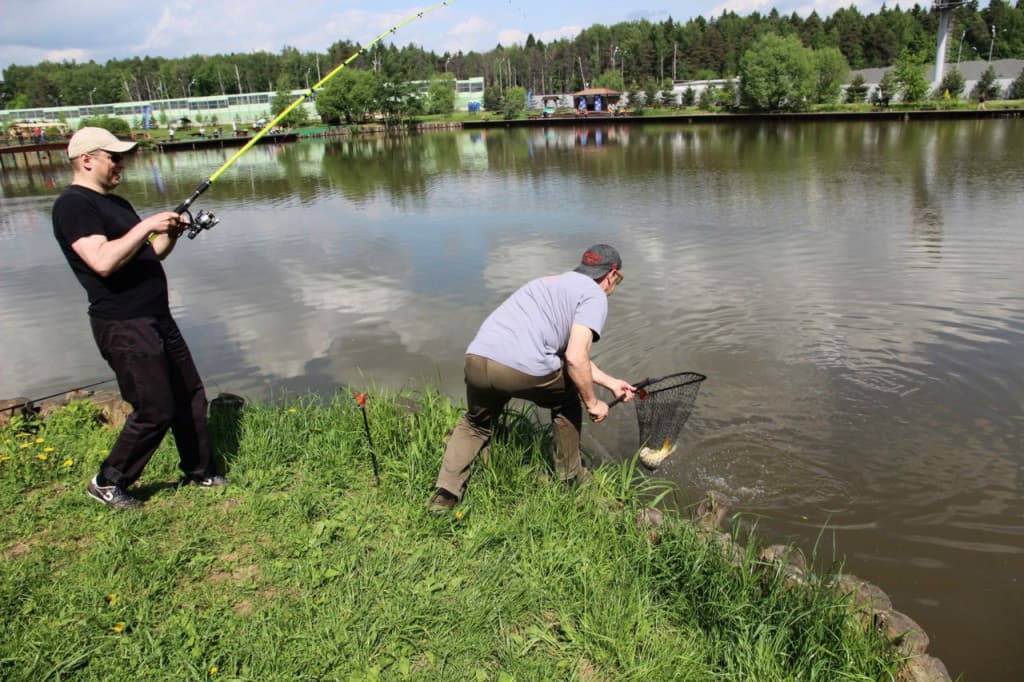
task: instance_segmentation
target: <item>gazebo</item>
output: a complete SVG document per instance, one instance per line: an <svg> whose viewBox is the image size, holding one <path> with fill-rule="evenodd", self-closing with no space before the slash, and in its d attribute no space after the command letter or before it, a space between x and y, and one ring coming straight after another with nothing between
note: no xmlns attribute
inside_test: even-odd
<svg viewBox="0 0 1024 682"><path fill-rule="evenodd" d="M573 93L573 105L576 110L582 110L594 112L603 112L608 110L609 105L617 105L621 96L621 92L606 88L587 88L580 91Z"/></svg>

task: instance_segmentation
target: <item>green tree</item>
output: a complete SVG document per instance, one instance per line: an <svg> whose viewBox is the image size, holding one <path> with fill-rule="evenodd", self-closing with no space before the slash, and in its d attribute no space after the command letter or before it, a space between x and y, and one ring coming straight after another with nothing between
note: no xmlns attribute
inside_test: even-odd
<svg viewBox="0 0 1024 682"><path fill-rule="evenodd" d="M741 90L741 100L744 105L758 111L777 111L781 110L798 111L806 109L815 94L814 64L812 52L801 44L799 39L794 36L781 37L774 34L765 34L755 41L742 58L740 68Z"/></svg>
<svg viewBox="0 0 1024 682"><path fill-rule="evenodd" d="M849 67L845 57L837 48L825 48L814 51L815 90L814 101L819 104L832 104L838 102L841 93L842 87L849 73Z"/></svg>
<svg viewBox="0 0 1024 682"><path fill-rule="evenodd" d="M326 120L335 123L341 121L348 123L364 122L377 105L379 89L376 75L372 72L360 69L344 69L328 82L326 86L318 93L316 104L318 113Z"/></svg>
<svg viewBox="0 0 1024 682"><path fill-rule="evenodd" d="M717 93L715 99L716 108L722 110L731 111L737 108L738 100L738 93L736 85L733 81L728 81Z"/></svg>
<svg viewBox="0 0 1024 682"><path fill-rule="evenodd" d="M615 69L603 71L595 82L595 87L606 88L620 92L623 92L625 88L621 72Z"/></svg>
<svg viewBox="0 0 1024 682"><path fill-rule="evenodd" d="M493 84L489 86L485 85L485 88L482 103L483 108L488 111L498 111L502 107L503 97L501 91L496 85Z"/></svg>
<svg viewBox="0 0 1024 682"><path fill-rule="evenodd" d="M1016 79L1010 84L1008 91L1008 99L1024 99L1024 71L1023 69Z"/></svg>
<svg viewBox="0 0 1024 682"><path fill-rule="evenodd" d="M928 84L924 75L924 67L920 58L909 50L905 50L900 56L892 70L902 103L914 103L924 100L928 92Z"/></svg>
<svg viewBox="0 0 1024 682"><path fill-rule="evenodd" d="M950 68L944 75L942 80L934 93L934 97L939 98L943 98L948 92L949 97L955 100L960 98L964 91L966 83L964 75L957 68Z"/></svg>
<svg viewBox="0 0 1024 682"><path fill-rule="evenodd" d="M425 109L427 114L450 114L455 109L455 78L453 74L442 74L431 79L426 96Z"/></svg>
<svg viewBox="0 0 1024 682"><path fill-rule="evenodd" d="M869 89L862 74L856 74L846 89L845 97L845 101L851 104L864 102Z"/></svg>
<svg viewBox="0 0 1024 682"><path fill-rule="evenodd" d="M503 105L503 114L506 119L512 119L517 117L525 110L527 93L525 88L517 86L508 89L505 94Z"/></svg>
<svg viewBox="0 0 1024 682"><path fill-rule="evenodd" d="M896 74L894 69L889 69L884 74L872 96L872 102L877 106L884 107L888 107L898 92L898 84L896 78Z"/></svg>
<svg viewBox="0 0 1024 682"><path fill-rule="evenodd" d="M271 103L271 112L272 116L277 116L291 105L297 97L290 92L291 88L288 84L288 80L286 76L282 75L278 80L278 84L277 91ZM305 124L307 117L304 107L300 104L291 111L280 123L286 127L297 127Z"/></svg>
<svg viewBox="0 0 1024 682"><path fill-rule="evenodd" d="M80 129L86 127L97 127L105 129L117 136L128 137L131 133L131 129L128 122L121 118L113 116L100 116L82 119L79 126Z"/></svg>
<svg viewBox="0 0 1024 682"><path fill-rule="evenodd" d="M696 92L692 86L688 86L684 91L682 95L681 102L684 107L693 107L696 102Z"/></svg>
<svg viewBox="0 0 1024 682"><path fill-rule="evenodd" d="M165 109L160 109L159 113L157 117L158 122L161 127L167 127L169 121L169 117Z"/></svg>
<svg viewBox="0 0 1024 682"><path fill-rule="evenodd" d="M656 82L652 79L645 80L643 91L644 106L648 108L652 108L658 105L658 87Z"/></svg>
<svg viewBox="0 0 1024 682"><path fill-rule="evenodd" d="M701 110L708 111L715 111L717 108L718 98L717 94L718 88L710 83L702 92L699 99L698 105Z"/></svg>
<svg viewBox="0 0 1024 682"><path fill-rule="evenodd" d="M425 105L412 85L408 82L397 80L389 80L380 84L378 96L379 109L388 124L400 124L405 118L423 113Z"/></svg>
<svg viewBox="0 0 1024 682"><path fill-rule="evenodd" d="M975 85L970 95L971 100L982 102L992 100L1001 99L1002 94L1001 89L997 81L997 76L993 67L989 66Z"/></svg>
<svg viewBox="0 0 1024 682"><path fill-rule="evenodd" d="M631 112L637 115L642 115L645 109L646 103L644 99L644 93L641 87L635 82L627 92L628 105Z"/></svg>

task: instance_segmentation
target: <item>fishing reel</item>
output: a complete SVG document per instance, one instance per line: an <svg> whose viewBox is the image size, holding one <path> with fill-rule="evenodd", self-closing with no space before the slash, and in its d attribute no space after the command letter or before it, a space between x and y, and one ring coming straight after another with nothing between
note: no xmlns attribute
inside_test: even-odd
<svg viewBox="0 0 1024 682"><path fill-rule="evenodd" d="M200 210L194 217L187 209L183 212L189 219L187 235L189 239L194 239L198 234L204 230L210 230L221 221L212 212L205 209Z"/></svg>

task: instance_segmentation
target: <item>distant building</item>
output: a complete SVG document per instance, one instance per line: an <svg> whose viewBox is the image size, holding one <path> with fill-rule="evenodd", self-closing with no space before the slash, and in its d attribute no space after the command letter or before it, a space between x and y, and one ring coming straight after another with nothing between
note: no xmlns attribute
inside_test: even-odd
<svg viewBox="0 0 1024 682"><path fill-rule="evenodd" d="M82 119L99 116L115 116L123 119L130 124L141 121L148 108L155 126L164 113L170 122L184 117L195 121L197 113L207 118L215 113L219 123L226 124L238 119L246 122L269 117L271 103L277 93L272 91L241 94L178 98L80 106L53 107L7 110L0 110L0 119L10 122L21 121L62 121L73 129L78 128ZM483 102L484 77L455 80L456 98L456 110L465 111L471 102ZM311 120L318 120L315 101L307 100L301 105ZM413 81L414 85L424 93L430 81ZM307 89L294 89L289 92L295 98L305 93Z"/></svg>
<svg viewBox="0 0 1024 682"><path fill-rule="evenodd" d="M964 75L966 83L963 96L967 96L989 66L993 67L997 76L997 82L1004 94L1012 82L1024 69L1024 60L1018 59L1003 59L990 62L980 60L958 63L947 63L945 69L946 74L955 69L960 71ZM858 75L863 77L868 90L867 99L871 99L885 73L895 67L889 66L885 67L855 70L849 73L848 82ZM934 85L935 64L925 65L925 80Z"/></svg>

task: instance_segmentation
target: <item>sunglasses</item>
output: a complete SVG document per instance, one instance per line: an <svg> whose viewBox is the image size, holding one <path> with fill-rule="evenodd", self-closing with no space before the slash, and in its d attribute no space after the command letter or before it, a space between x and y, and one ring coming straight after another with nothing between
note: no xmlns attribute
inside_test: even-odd
<svg viewBox="0 0 1024 682"><path fill-rule="evenodd" d="M94 155L101 151L108 156L112 163L117 164L121 163L124 159L124 155L120 153L105 151L107 150L98 150L92 153Z"/></svg>

